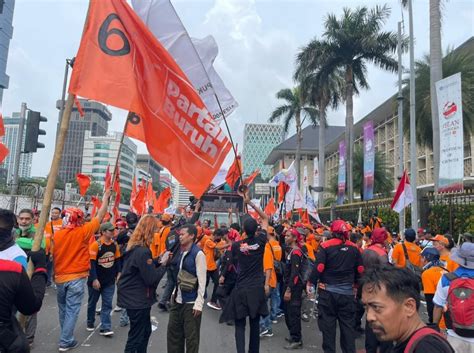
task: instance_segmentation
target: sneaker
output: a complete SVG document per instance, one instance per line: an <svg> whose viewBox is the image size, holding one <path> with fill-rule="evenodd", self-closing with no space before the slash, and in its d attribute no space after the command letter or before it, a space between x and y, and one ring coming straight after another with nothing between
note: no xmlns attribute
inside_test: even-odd
<svg viewBox="0 0 474 353"><path fill-rule="evenodd" d="M112 336L114 335L114 332L112 330L108 329L101 329L99 334L102 336L107 336L105 337Z"/></svg>
<svg viewBox="0 0 474 353"><path fill-rule="evenodd" d="M59 351L62 352L66 352L75 348L79 346L79 342L75 340L72 343L66 346L59 346Z"/></svg>
<svg viewBox="0 0 474 353"><path fill-rule="evenodd" d="M95 315L100 315L101 311L101 308L97 308L95 312L97 314Z"/></svg>
<svg viewBox="0 0 474 353"><path fill-rule="evenodd" d="M86 329L87 331L91 332L95 330L95 328L93 324L91 325L92 324L87 324Z"/></svg>
<svg viewBox="0 0 474 353"><path fill-rule="evenodd" d="M311 321L310 320L310 318L308 314L307 313L303 313L301 316L302 321L307 322Z"/></svg>
<svg viewBox="0 0 474 353"><path fill-rule="evenodd" d="M209 302L208 301L207 306L215 310L219 310L218 311L222 310L222 309L219 304L211 302Z"/></svg>
<svg viewBox="0 0 474 353"><path fill-rule="evenodd" d="M267 334L267 333L271 330L262 328L260 331L260 337L262 337Z"/></svg>
<svg viewBox="0 0 474 353"><path fill-rule="evenodd" d="M264 331L267 331L265 332L260 334L260 337L272 337L273 335L273 333L271 329L268 329Z"/></svg>
<svg viewBox="0 0 474 353"><path fill-rule="evenodd" d="M300 342L292 342L285 346L284 349L289 350L302 349L303 346L302 341L298 341Z"/></svg>
<svg viewBox="0 0 474 353"><path fill-rule="evenodd" d="M276 324L279 322L276 320L271 320L272 324Z"/></svg>
<svg viewBox="0 0 474 353"><path fill-rule="evenodd" d="M284 312L281 312L277 314L277 318L280 318L284 316L285 315Z"/></svg>
<svg viewBox="0 0 474 353"><path fill-rule="evenodd" d="M123 309L118 306L117 306L112 310L115 312L121 312L122 310Z"/></svg>

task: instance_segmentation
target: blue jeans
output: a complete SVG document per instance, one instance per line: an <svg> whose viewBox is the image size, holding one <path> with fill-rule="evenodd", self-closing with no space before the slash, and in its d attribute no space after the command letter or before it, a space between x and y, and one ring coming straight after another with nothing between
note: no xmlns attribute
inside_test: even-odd
<svg viewBox="0 0 474 353"><path fill-rule="evenodd" d="M74 336L73 336L75 327L79 314L85 290L86 278L78 279L59 284L57 284L57 298L59 310L59 320L61 329L60 340L59 342L60 346L70 346L74 341Z"/></svg>
<svg viewBox="0 0 474 353"><path fill-rule="evenodd" d="M270 293L269 297L270 301L270 314L265 317L261 317L260 324L261 328L266 329L271 329L272 327L272 320L276 320L276 315L277 315L280 304L281 298L280 300L279 283L277 283L277 287L275 288L270 288Z"/></svg>
<svg viewBox="0 0 474 353"><path fill-rule="evenodd" d="M100 316L101 320L101 329L106 330L111 330L112 327L111 322L111 316L113 296L115 291L115 284L112 284L105 287L101 287L100 290L96 290L91 286L88 285L88 291L89 297L88 297L87 320L87 326L94 326L96 306L100 296L102 299L101 312Z"/></svg>

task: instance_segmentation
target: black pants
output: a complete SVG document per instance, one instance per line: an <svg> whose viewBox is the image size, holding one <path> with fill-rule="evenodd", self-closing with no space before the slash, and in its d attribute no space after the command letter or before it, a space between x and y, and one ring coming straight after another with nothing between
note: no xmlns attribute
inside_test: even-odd
<svg viewBox="0 0 474 353"><path fill-rule="evenodd" d="M365 331L365 345L366 353L381 353L390 352L392 347L393 347L392 342L382 342L378 341L376 336L373 332L368 323L369 322L366 322Z"/></svg>
<svg viewBox="0 0 474 353"><path fill-rule="evenodd" d="M129 317L130 321L130 327L124 353L146 353L149 339L151 332L150 307L145 309L127 309L127 313Z"/></svg>
<svg viewBox="0 0 474 353"><path fill-rule="evenodd" d="M362 319L364 315L365 310L360 298L355 298L355 319L354 328L357 329L362 327Z"/></svg>
<svg viewBox="0 0 474 353"><path fill-rule="evenodd" d="M207 276L206 287L206 291L209 284L211 278L212 279L213 285L213 289L210 302L216 303L217 301L217 299L216 292L219 285L219 274L218 270L213 270L215 271L207 271Z"/></svg>
<svg viewBox="0 0 474 353"><path fill-rule="evenodd" d="M285 316L285 322L289 332L292 342L302 342L301 325L301 318L302 298L303 286L297 286L292 290L291 295L291 299L289 302L285 302L284 306Z"/></svg>
<svg viewBox="0 0 474 353"><path fill-rule="evenodd" d="M433 323L433 313L434 307L433 300L434 294L424 294L426 302L428 316L429 320L429 323Z"/></svg>
<svg viewBox="0 0 474 353"><path fill-rule="evenodd" d="M318 325L323 337L323 341L322 348L325 353L336 353L336 323L339 322L340 334L340 342L342 353L355 353L355 343L354 322L355 320L354 295L345 295L329 292L325 290L320 290L318 300Z"/></svg>
<svg viewBox="0 0 474 353"><path fill-rule="evenodd" d="M16 318L12 315L11 323L0 323L0 353L30 353L30 347L27 339L25 335Z"/></svg>
<svg viewBox="0 0 474 353"><path fill-rule="evenodd" d="M195 317L193 315L193 308L194 304L181 304L175 303L171 305L168 324L167 335L167 353L174 353L199 353L199 348L201 319L202 315Z"/></svg>
<svg viewBox="0 0 474 353"><path fill-rule="evenodd" d="M249 345L248 353L259 353L260 339L259 333L260 325L259 327L260 316L258 315L253 319L249 317L250 328ZM245 353L245 336L246 318L235 320L235 339L236 343L237 353Z"/></svg>

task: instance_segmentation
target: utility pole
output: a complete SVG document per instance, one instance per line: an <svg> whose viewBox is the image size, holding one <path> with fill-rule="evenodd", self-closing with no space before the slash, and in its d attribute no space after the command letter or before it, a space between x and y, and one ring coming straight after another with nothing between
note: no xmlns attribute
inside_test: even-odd
<svg viewBox="0 0 474 353"><path fill-rule="evenodd" d="M14 165L13 176L12 180L11 189L10 210L15 213L16 203L16 196L18 192L19 184L19 171L20 159L23 147L23 136L26 117L26 113L27 107L26 103L22 103L21 105L19 125L17 139L17 144L14 159Z"/></svg>
<svg viewBox="0 0 474 353"><path fill-rule="evenodd" d="M401 178L404 172L404 160L403 127L403 106L402 83L402 74L403 70L402 59L402 23L401 20L398 24L398 43L397 47L398 57L398 94L397 98L398 106L398 125L399 161L399 177ZM405 227L405 211L403 208L399 214L399 233L402 237Z"/></svg>
<svg viewBox="0 0 474 353"><path fill-rule="evenodd" d="M415 91L414 46L413 14L413 8L412 4L413 0L409 0L409 21L410 43L409 45L410 49L410 151L411 167L410 184L411 184L414 201L411 205L411 227L416 230L418 227L418 208L417 185L418 159L417 153L416 134L415 98Z"/></svg>

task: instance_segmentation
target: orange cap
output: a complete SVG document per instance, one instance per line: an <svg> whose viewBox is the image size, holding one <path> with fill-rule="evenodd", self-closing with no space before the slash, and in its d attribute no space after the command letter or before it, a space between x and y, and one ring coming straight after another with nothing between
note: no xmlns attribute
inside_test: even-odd
<svg viewBox="0 0 474 353"><path fill-rule="evenodd" d="M442 235L438 234L433 238L432 237L431 241L435 241L443 243L445 245L449 245L449 242L447 238Z"/></svg>

